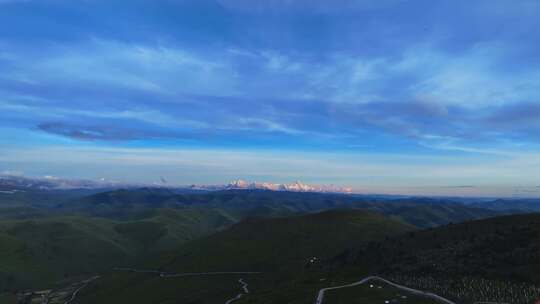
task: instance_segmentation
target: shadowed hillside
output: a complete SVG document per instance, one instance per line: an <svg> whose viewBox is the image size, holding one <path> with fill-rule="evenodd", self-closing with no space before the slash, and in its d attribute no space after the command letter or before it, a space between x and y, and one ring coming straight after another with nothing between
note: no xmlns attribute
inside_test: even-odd
<svg viewBox="0 0 540 304"><path fill-rule="evenodd" d="M116 221L100 218L73 216L26 220L7 220L0 222L0 278L0 291L20 289L51 287L64 278L77 277L101 272L115 266L126 264L163 250L174 248L186 241L199 238L231 224L231 220L220 213L210 210L181 210L159 209L147 218L129 221Z"/></svg>
<svg viewBox="0 0 540 304"><path fill-rule="evenodd" d="M423 258L421 252L412 251L403 257L401 247L393 248L413 235L424 235L416 229L494 216L502 212L473 207L449 200L422 198L380 198L333 194L239 190L182 193L167 189L142 188L129 190L117 190L80 196L79 192L66 195L53 194L38 204L28 204L26 195L13 196L11 201L22 204L8 204L0 213L6 218L0 221L0 241L4 249L0 269L0 286L2 291L61 286L78 279L108 272L113 266L132 266L144 269L161 269L167 272L246 271L268 271L273 284L281 286L280 293L272 292L277 298L298 292L312 293L315 285L310 283L299 289L283 292L286 284L297 276L311 276L310 272L325 271L324 261L342 253L335 264L345 263L364 275L374 270L389 273L415 272L416 268L404 268L413 259ZM363 264L349 263L357 258L350 252L368 252ZM452 267L452 259L448 259L447 267ZM115 286L115 280L104 280ZM337 268L338 273L349 266ZM448 239L445 244L453 244ZM387 265L384 269L377 265Z"/></svg>
<svg viewBox="0 0 540 304"><path fill-rule="evenodd" d="M283 218L250 218L242 221L225 230L195 241L187 243L180 248L158 258L153 258L140 268L147 269L160 269L168 273L228 271L262 271L259 275L242 276L253 286L255 293L264 292L260 295L250 295L248 303L271 303L285 299L292 300L299 300L303 303L310 302L315 293L317 286L310 281L297 285L311 275L311 271L318 272L322 261L349 247L415 230L414 227L372 212L348 209L327 211L319 213ZM182 300L191 303L215 303L226 302L221 286L232 286L229 293L234 295L237 287L233 284L240 276L223 276L214 281L213 276L206 279L210 282L218 282L218 286L206 287L204 294L200 294L199 287L187 288L185 284L201 281L198 277L190 278L161 278L156 274L113 272L106 275L99 281L83 293L82 302L116 303L114 299L121 299L130 303L144 303L166 299L173 303ZM214 302L207 300L215 298L223 300ZM153 286L148 293L148 286ZM131 293L127 290L138 290Z"/></svg>
<svg viewBox="0 0 540 304"><path fill-rule="evenodd" d="M333 268L351 272L368 269L373 273L382 273L408 284L424 288L437 290L465 303L476 301L493 301L519 303L527 303L540 295L540 268L540 214L526 214L522 215L505 216L482 220L461 223L427 230L410 232L405 235L371 243L356 250L348 251L335 258Z"/></svg>
<svg viewBox="0 0 540 304"><path fill-rule="evenodd" d="M101 193L57 205L57 209L66 212L113 218L136 218L144 215L148 210L156 208L212 208L222 210L236 218L241 218L257 216L288 216L298 214L310 213L339 208L358 208L378 212L395 218L421 228L437 226L449 223L495 216L503 212L467 206L460 203L448 200L419 198L401 199L380 199L337 194L306 193L294 192L282 192L258 190L234 190L198 193L192 193L178 194L170 190L162 189L148 189L122 190Z"/></svg>
<svg viewBox="0 0 540 304"><path fill-rule="evenodd" d="M173 253L170 261L165 261L162 267L168 270L179 271L225 271L239 268L259 271L294 265L301 266L308 265L311 258L316 257L315 263L337 254L340 250L369 241L395 235L414 230L412 226L390 219L380 214L359 210L334 210L313 214L283 218L251 218L234 225L228 229L203 239L186 244L177 252Z"/></svg>

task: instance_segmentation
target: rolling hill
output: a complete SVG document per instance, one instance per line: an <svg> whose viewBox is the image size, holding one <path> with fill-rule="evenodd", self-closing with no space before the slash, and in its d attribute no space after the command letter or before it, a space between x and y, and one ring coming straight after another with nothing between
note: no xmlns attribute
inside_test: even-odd
<svg viewBox="0 0 540 304"><path fill-rule="evenodd" d="M260 271L267 270L294 265L303 267L311 258L316 257L318 261L331 257L345 248L382 238L415 230L414 227L369 211L348 209L325 211L320 213L282 218L252 218L244 220L223 231L214 234L208 237L188 243L179 250L172 253L169 261L165 260L159 267L172 271L232 271L239 268Z"/></svg>
<svg viewBox="0 0 540 304"><path fill-rule="evenodd" d="M101 218L74 216L53 217L25 220L8 220L0 221L0 287L1 291L21 289L51 287L67 278L77 277L96 273L140 259L147 255L173 248L189 240L196 239L227 226L233 222L230 218L215 210L182 210L158 209L144 219L125 221L118 221Z"/></svg>
<svg viewBox="0 0 540 304"><path fill-rule="evenodd" d="M500 211L496 211L469 206L449 200L418 198L399 199L365 198L351 195L296 192L282 192L259 190L235 190L193 193L178 193L165 189L144 188L135 190L119 190L95 194L60 204L56 207L56 211L71 214L78 214L122 219L142 217L149 210L157 208L196 208L220 210L237 219L258 216L269 216L273 217L286 216L318 212L339 208L353 208L364 209L387 215L404 222L422 228L431 227L468 220L490 217L507 213Z"/></svg>
<svg viewBox="0 0 540 304"><path fill-rule="evenodd" d="M253 286L256 294L250 295L248 303L276 303L283 299L300 299L303 303L310 302L318 287L328 283L308 279L305 284L304 279L312 277L312 272L318 273L322 261L350 247L416 230L414 227L373 212L362 210L346 209L282 218L252 218L246 219L224 230L203 238L185 244L179 248L163 255L155 256L144 264L136 266L145 269L157 269L169 273L247 271L261 271L260 275L241 276L237 275L226 275L213 277L161 278L153 273L111 272L105 275L81 294L81 303L115 303L119 301L134 303L160 302L167 303L223 303L227 298L224 287L228 286L228 297L237 293L238 286L237 279L243 277Z"/></svg>
<svg viewBox="0 0 540 304"><path fill-rule="evenodd" d="M334 268L350 271L364 271L368 268L371 273L382 273L404 283L426 289L432 289L464 303L479 301L486 301L520 303L527 303L540 297L540 232L540 214L524 214L498 217L482 220L472 221L419 231L410 232L405 235L371 243L358 249L345 252L334 259Z"/></svg>
<svg viewBox="0 0 540 304"><path fill-rule="evenodd" d="M481 202L477 202L470 204L470 206L494 210L505 211L509 211L516 210L524 212L540 212L540 199L497 199L489 201Z"/></svg>
<svg viewBox="0 0 540 304"><path fill-rule="evenodd" d="M157 273L103 272L102 277L82 292L79 299L81 303L115 303L122 300L131 303L163 302L208 303L223 302L239 288L235 283L240 277L248 280L253 292L237 303L310 303L319 288L352 282L371 274L377 274L408 286L435 292L460 303L472 303L476 301L504 301L519 304L528 303L540 295L539 282L539 256L540 214L504 216L420 230L401 221L370 211L354 209L337 209L287 217L262 217L248 218L214 234L190 241L175 249L149 255L146 260L133 262L132 267L139 269L153 269L167 273L249 271L262 271L259 276L224 275L216 277L161 278ZM344 291L341 295L371 298L371 291L361 288ZM155 238L143 237L138 242Z"/></svg>
<svg viewBox="0 0 540 304"><path fill-rule="evenodd" d="M236 190L205 192L183 192L159 188L140 188L91 193L75 191L68 193L50 192L39 201L31 199L39 193L5 193L0 210L0 245L5 249L0 255L0 292L22 289L40 289L58 286L99 273L107 273L113 266L130 266L145 269L161 269L167 272L206 271L266 271L270 274L259 282L266 298L285 299L294 294L299 298L312 293L319 283L314 277L320 273L329 278L327 260L333 260L338 277L349 277L340 264L355 270L355 274L367 274L374 271L397 274L410 270L413 274L417 268L403 268L409 261L399 254L401 247L393 248L412 235L424 235L417 229L440 230L431 227L495 216L509 212L489 210L445 199L368 197L350 195L252 190ZM109 274L99 284L111 285L108 292L113 292L119 281L135 279L132 274ZM366 264L356 263L353 252L367 252ZM265 286L280 286L280 292L265 290ZM422 257L422 252L409 252L410 258ZM373 248L390 250L396 254L386 254ZM286 287L293 281L300 284L294 288ZM380 267L383 260L387 268ZM152 284L159 284L159 279Z"/></svg>

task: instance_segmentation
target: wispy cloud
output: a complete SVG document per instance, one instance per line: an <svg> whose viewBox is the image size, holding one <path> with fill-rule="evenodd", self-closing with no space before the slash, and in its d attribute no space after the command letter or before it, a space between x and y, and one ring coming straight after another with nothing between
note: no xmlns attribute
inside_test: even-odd
<svg viewBox="0 0 540 304"><path fill-rule="evenodd" d="M245 64L238 56L245 57L244 52L235 52L219 60L177 48L143 46L102 41L93 41L80 52L75 49L62 47L57 56L47 55L39 65L27 66L20 62L15 74L30 80L26 82L5 79L3 108L12 110L13 115L26 111L30 119L39 119L34 125L73 125L68 116L93 118L96 129L108 119L138 120L151 125L182 128L186 132L212 129L229 131L250 129L262 132L279 132L289 135L301 135L307 133L354 135L357 130L373 129L419 141L431 140L428 135L458 139L475 137L488 139L492 130L487 127L494 124L498 115L507 111L515 124L496 123L501 134L528 136L534 121L518 120L515 112L525 107L532 109L534 104L527 105L517 101L519 81L512 90L515 98L485 106L484 96L495 95L496 91L484 94L479 98L462 93L474 91L470 81L454 82L440 81L444 84L437 88L431 76L439 78L449 74L444 72L454 61L437 56L423 56L429 59L418 59L420 52L413 57L407 50L401 58L357 58L349 56L331 56L322 62L314 62L302 57L285 57L276 53L249 53L264 69L254 77L242 71ZM81 136L69 136L74 138L117 139L131 139L145 136L139 129L140 136ZM406 81L400 89L397 80L410 74L420 78L417 82ZM296 78L295 88L280 82ZM456 100L477 101L476 107ZM42 106L49 107L49 113L39 113ZM486 87L498 90L501 86L495 83ZM530 73L525 73L522 81L530 81ZM79 134L70 132L52 132L60 135ZM398 85L390 95L385 89ZM40 78L57 70L54 77ZM474 53L466 62L476 62ZM520 98L528 101L530 92ZM39 127L43 131L59 130ZM456 89L459 82L466 86ZM494 113L488 118L482 113ZM275 76L280 81L268 80ZM211 94L214 89L218 95Z"/></svg>
<svg viewBox="0 0 540 304"><path fill-rule="evenodd" d="M209 1L121 1L122 17L112 12L105 1L52 1L3 1L0 19L11 26L0 27L0 129L11 131L0 135L1 144L13 147L23 146L11 130L31 135L32 144L43 149L52 144L132 147L237 148L246 151L279 147L289 152L330 151L412 156L434 156L447 155L509 159L538 151L540 86L539 38L535 30L540 24L534 13L538 5L535 1L521 1L510 7L505 0L443 3L396 1L255 1L233 0ZM506 171L483 168L495 175L504 175ZM343 171L346 166L332 164ZM526 158L534 168L533 158ZM461 174L467 176L467 167Z"/></svg>

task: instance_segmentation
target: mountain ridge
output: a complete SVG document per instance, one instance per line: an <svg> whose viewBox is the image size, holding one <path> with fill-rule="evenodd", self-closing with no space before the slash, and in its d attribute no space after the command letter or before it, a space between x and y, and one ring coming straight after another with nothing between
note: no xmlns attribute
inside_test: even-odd
<svg viewBox="0 0 540 304"><path fill-rule="evenodd" d="M236 189L263 190L278 191L301 192L331 193L336 193L349 194L353 193L352 188L333 185L313 185L305 184L298 180L292 183L281 183L259 182L251 182L240 179L237 179L225 185L193 185L189 188L204 190L232 190Z"/></svg>

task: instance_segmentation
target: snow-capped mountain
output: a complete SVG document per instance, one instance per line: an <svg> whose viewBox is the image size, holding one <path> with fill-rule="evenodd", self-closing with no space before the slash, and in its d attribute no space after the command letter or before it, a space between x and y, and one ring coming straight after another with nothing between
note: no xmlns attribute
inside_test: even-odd
<svg viewBox="0 0 540 304"><path fill-rule="evenodd" d="M308 185L298 181L289 184L285 184L262 182L249 182L239 179L231 182L225 185L192 185L192 189L209 190L218 190L241 189L253 189L277 191L306 192L336 193L352 193L352 189L347 187L341 187L333 185Z"/></svg>
<svg viewBox="0 0 540 304"><path fill-rule="evenodd" d="M272 183L266 182L250 182L239 179L223 185L200 185L182 186L167 184L162 177L160 182L149 184L124 183L102 179L97 180L67 179L50 176L40 177L29 177L1 174L0 172L0 191L27 190L57 190L80 189L104 189L127 188L150 187L177 189L183 189L213 191L239 189L253 189L277 191L306 192L333 193L352 193L352 189L347 187L342 187L331 185L311 185L305 184L299 181L287 184Z"/></svg>

